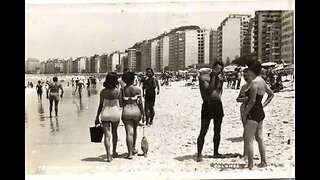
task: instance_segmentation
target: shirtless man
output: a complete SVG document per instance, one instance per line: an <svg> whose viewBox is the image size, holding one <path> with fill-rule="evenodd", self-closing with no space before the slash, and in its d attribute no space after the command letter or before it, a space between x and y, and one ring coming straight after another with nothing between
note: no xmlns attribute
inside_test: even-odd
<svg viewBox="0 0 320 180"><path fill-rule="evenodd" d="M159 94L160 90L159 82L158 82L157 78L154 77L154 72L152 68L147 68L146 70L146 74L148 78L144 81L143 86L143 96L145 99L145 105L146 125L152 125L155 114L154 108L156 96L157 95ZM157 92L156 90L157 88Z"/></svg>
<svg viewBox="0 0 320 180"><path fill-rule="evenodd" d="M224 78L222 77L221 73L223 69L224 65L221 61L218 61L213 64L212 72L205 74L200 74L199 79L199 84L201 95L203 101L201 113L201 128L200 133L197 140L197 150L198 152L197 157L197 161L200 162L202 161L202 151L204 143L205 136L209 126L212 118L214 122L214 135L213 139L214 145L214 158L222 157L218 150L220 142L220 133L222 121L224 114L221 99L222 90Z"/></svg>
<svg viewBox="0 0 320 180"><path fill-rule="evenodd" d="M60 96L62 99L64 91L61 83L58 82L58 78L57 77L53 77L53 82L49 84L49 88L47 92L47 98L49 99L50 103L50 109L49 107L50 113L50 117L52 117L53 100L55 104L55 115L58 116L58 104L60 99L59 96L59 89L61 89L61 93Z"/></svg>

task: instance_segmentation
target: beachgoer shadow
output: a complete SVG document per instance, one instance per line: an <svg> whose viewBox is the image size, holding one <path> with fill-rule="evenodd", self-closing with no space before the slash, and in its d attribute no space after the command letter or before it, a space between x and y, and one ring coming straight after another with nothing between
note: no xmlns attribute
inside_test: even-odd
<svg viewBox="0 0 320 180"><path fill-rule="evenodd" d="M222 154L218 156L209 155L205 155L204 158L218 158L222 159L227 158L235 158L243 156L239 153L225 153L227 154Z"/></svg>
<svg viewBox="0 0 320 180"><path fill-rule="evenodd" d="M82 161L97 162L105 162L104 158L101 158L100 156L98 157L88 157L80 160Z"/></svg>
<svg viewBox="0 0 320 180"><path fill-rule="evenodd" d="M91 95L91 90L89 86L87 89L87 96L90 97Z"/></svg>
<svg viewBox="0 0 320 180"><path fill-rule="evenodd" d="M42 103L42 101L38 102L38 113L40 114L44 114L44 109Z"/></svg>
<svg viewBox="0 0 320 180"><path fill-rule="evenodd" d="M95 95L98 94L98 90L95 88L94 87L91 91L91 94Z"/></svg>
<svg viewBox="0 0 320 180"><path fill-rule="evenodd" d="M112 157L115 158L126 158L128 153L123 153L121 154L116 155L118 156ZM105 153L104 155L100 155L99 157L105 159L107 159L107 155Z"/></svg>
<svg viewBox="0 0 320 180"><path fill-rule="evenodd" d="M80 160L82 161L97 162L106 162L107 156L108 155L104 154L102 155L101 155L97 157L88 157ZM118 156L112 158L125 158L127 155L127 153L121 153L123 154L118 154Z"/></svg>
<svg viewBox="0 0 320 180"><path fill-rule="evenodd" d="M193 155L187 155L176 157L174 159L179 161L192 160L196 161L197 159L197 155L195 154Z"/></svg>
<svg viewBox="0 0 320 180"><path fill-rule="evenodd" d="M243 141L243 137L232 137L230 138L225 139L232 142L242 142Z"/></svg>
<svg viewBox="0 0 320 180"><path fill-rule="evenodd" d="M79 107L81 107L78 109L83 110L85 109L83 104L82 99L80 99L79 103Z"/></svg>
<svg viewBox="0 0 320 180"><path fill-rule="evenodd" d="M50 118L50 124L51 132L55 132L60 131L58 117L55 117L55 124L52 120L52 118Z"/></svg>

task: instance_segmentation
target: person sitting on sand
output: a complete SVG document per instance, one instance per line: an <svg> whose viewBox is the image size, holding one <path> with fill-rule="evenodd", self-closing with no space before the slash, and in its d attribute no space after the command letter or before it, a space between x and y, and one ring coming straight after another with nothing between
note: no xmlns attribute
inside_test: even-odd
<svg viewBox="0 0 320 180"><path fill-rule="evenodd" d="M245 108L246 107L248 102L248 98L245 94L246 91L250 88L251 82L250 78L249 77L248 69L247 68L243 70L243 77L246 82L241 88L238 96L236 100L238 101L236 102L242 102L241 106L240 107L240 115L243 126L244 128L245 126L244 119L242 117L243 112ZM243 157L246 158L246 146L244 146ZM245 137L245 130L243 133L243 140Z"/></svg>
<svg viewBox="0 0 320 180"><path fill-rule="evenodd" d="M122 103L122 97L121 90L116 88L118 84L118 77L116 73L112 72L107 74L105 81L102 86L106 87L100 91L100 101L96 117L95 124L100 124L99 117L100 114L100 118L104 132L104 143L107 154L107 162L111 162L112 160L110 153L110 138L111 136L110 131L110 127L111 125L112 136L113 148L113 152L112 156L117 157L118 155L116 150L117 146L118 136L117 131L119 123L121 116L121 112L120 107Z"/></svg>
<svg viewBox="0 0 320 180"><path fill-rule="evenodd" d="M223 69L224 65L221 61L218 61L213 64L213 67L210 73L200 74L199 79L199 84L201 96L203 100L202 108L201 113L201 128L200 133L197 140L197 160L198 162L202 161L202 151L204 143L205 136L209 127L211 119L213 119L214 125L214 135L213 139L214 145L214 157L217 158L222 156L218 151L219 146L220 142L220 133L221 129L222 119L224 115L223 108L221 100L222 90L224 79L221 74Z"/></svg>
<svg viewBox="0 0 320 180"><path fill-rule="evenodd" d="M128 152L127 159L132 159L132 155L136 154L138 153L135 147L136 143L137 135L137 127L139 122L144 116L143 106L141 96L141 89L138 87L133 85L135 73L133 72L125 72L122 77L122 79L125 84L125 86L122 90L123 103L122 120L125 126L126 134L126 141Z"/></svg>
<svg viewBox="0 0 320 180"><path fill-rule="evenodd" d="M259 76L261 72L261 65L259 61L255 61L248 65L248 71L250 79L252 82L250 88L245 92L248 97L249 95L249 101L242 114L242 116L245 126L245 139L244 137L246 153L248 157L248 168L251 170L253 167L253 138L255 137L256 141L258 142L259 150L261 158L261 162L257 167L265 167L267 166L265 154L265 145L263 139L263 122L265 115L263 108L269 104L274 96L272 91L267 84L263 78ZM265 93L269 94L267 98L263 104L261 102Z"/></svg>
<svg viewBox="0 0 320 180"><path fill-rule="evenodd" d="M48 90L47 92L47 96L50 102L50 106L49 109L50 113L50 117L52 116L53 100L55 104L55 115L58 116L58 104L60 99L59 96L59 89L61 89L61 93L60 96L62 99L64 91L61 83L59 82L57 77L53 77L53 82L49 84Z"/></svg>

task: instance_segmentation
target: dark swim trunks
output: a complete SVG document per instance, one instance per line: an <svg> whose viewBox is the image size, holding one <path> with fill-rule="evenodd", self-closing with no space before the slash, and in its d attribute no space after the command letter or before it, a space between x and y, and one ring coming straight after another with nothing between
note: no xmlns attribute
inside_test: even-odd
<svg viewBox="0 0 320 180"><path fill-rule="evenodd" d="M145 101L149 101L150 103L150 105L154 106L155 102L156 94L155 89L148 90L147 88L145 96Z"/></svg>
<svg viewBox="0 0 320 180"><path fill-rule="evenodd" d="M201 119L215 119L222 118L224 115L223 108L221 100L212 100L208 101L204 101L202 105L201 115Z"/></svg>

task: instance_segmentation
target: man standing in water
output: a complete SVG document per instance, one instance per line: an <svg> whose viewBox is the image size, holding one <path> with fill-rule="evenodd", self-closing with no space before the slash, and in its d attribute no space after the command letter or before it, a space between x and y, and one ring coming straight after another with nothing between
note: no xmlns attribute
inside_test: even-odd
<svg viewBox="0 0 320 180"><path fill-rule="evenodd" d="M158 96L160 89L158 80L154 77L154 72L152 68L147 68L146 70L146 74L148 78L144 81L143 86L143 95L145 98L145 109L146 121L146 125L152 125L153 123L153 119L155 115L154 107L156 95L157 94ZM157 93L155 90L157 87Z"/></svg>
<svg viewBox="0 0 320 180"><path fill-rule="evenodd" d="M197 140L197 161L200 162L202 161L202 151L204 143L205 136L209 127L211 119L213 119L214 125L214 134L213 138L214 148L214 158L218 158L222 156L218 151L219 146L220 142L220 133L221 129L222 119L224 115L222 103L221 98L223 83L224 79L221 73L223 69L224 65L221 61L218 61L213 64L212 70L210 74L201 74L199 77L199 84L201 95L203 101L201 113L201 128L200 133Z"/></svg>
<svg viewBox="0 0 320 180"><path fill-rule="evenodd" d="M50 117L52 117L53 100L55 104L55 115L58 116L58 104L60 99L59 96L59 89L61 89L61 93L60 96L62 99L64 91L61 83L58 82L58 78L57 77L53 77L53 82L49 84L49 88L47 92L47 97L49 98L50 104L50 109L49 107L50 113Z"/></svg>

